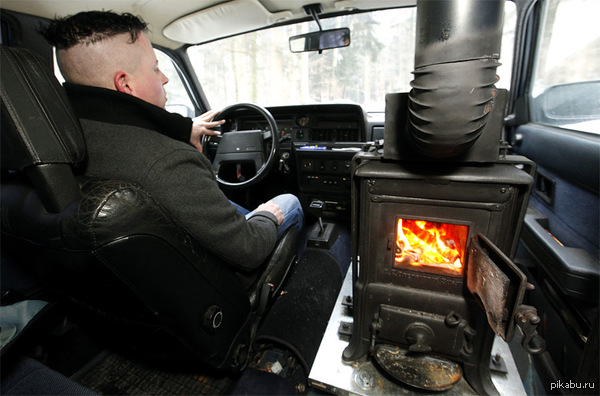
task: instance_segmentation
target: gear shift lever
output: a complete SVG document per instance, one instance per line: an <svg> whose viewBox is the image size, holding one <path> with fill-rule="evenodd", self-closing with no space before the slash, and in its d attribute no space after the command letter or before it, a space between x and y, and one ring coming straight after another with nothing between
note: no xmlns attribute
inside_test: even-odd
<svg viewBox="0 0 600 396"><path fill-rule="evenodd" d="M309 213L310 213L318 218L318 222L320 230L319 234L322 234L324 232L324 228L322 218L324 208L324 204L323 201L319 201L315 200L310 203L309 208Z"/></svg>
<svg viewBox="0 0 600 396"><path fill-rule="evenodd" d="M311 231L308 237L308 246L311 247L329 249L337 239L338 233L335 223L323 222L322 218L324 213L325 205L323 201L315 200L309 204L308 212L316 217L318 222Z"/></svg>

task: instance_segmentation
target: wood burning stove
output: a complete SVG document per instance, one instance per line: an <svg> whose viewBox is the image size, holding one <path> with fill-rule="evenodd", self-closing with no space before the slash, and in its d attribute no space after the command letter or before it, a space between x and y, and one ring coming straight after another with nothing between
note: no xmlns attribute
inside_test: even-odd
<svg viewBox="0 0 600 396"><path fill-rule="evenodd" d="M535 165L525 158L506 155L508 148L502 141L503 116L508 93L494 87L502 26L503 0L458 2L429 0L417 3L417 36L413 90L407 94L387 94L384 145L375 145L355 156L353 163L352 203L353 261L353 310L354 322L351 340L342 357L347 363L373 357L380 368L403 383L427 390L448 390L463 376L477 393L497 394L490 378L489 365L494 333L509 340L516 324L525 331L524 346L530 353L543 349L543 341L536 336L535 327L539 320L534 308L522 305L527 279L509 260L515 252L532 184Z"/></svg>
<svg viewBox="0 0 600 396"><path fill-rule="evenodd" d="M405 163L387 160L375 150L355 156L353 203L354 281L353 297L354 325L352 340L344 355L345 360L355 360L365 355L378 344L391 344L417 354L442 357L460 363L467 379L476 390L487 393L489 374L484 373L488 365L493 334L486 314L468 287L467 280L471 267L477 264L469 253L477 235L482 234L508 256L514 253L533 177L522 168L533 168L525 158L506 157L493 164L473 164ZM511 314L507 312L502 320L511 321ZM498 286L490 280L488 285ZM433 251L428 258L426 251ZM484 273L477 276L492 275Z"/></svg>

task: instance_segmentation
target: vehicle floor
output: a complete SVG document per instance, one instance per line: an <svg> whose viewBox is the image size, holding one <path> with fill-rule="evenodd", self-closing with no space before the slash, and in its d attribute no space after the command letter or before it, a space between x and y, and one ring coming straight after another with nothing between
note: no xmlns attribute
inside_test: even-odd
<svg viewBox="0 0 600 396"><path fill-rule="evenodd" d="M107 395L199 395L226 394L232 387L236 379L230 373L219 373L203 368L191 369L179 368L171 369L146 363L113 351L104 350L71 378L78 383L100 394Z"/></svg>

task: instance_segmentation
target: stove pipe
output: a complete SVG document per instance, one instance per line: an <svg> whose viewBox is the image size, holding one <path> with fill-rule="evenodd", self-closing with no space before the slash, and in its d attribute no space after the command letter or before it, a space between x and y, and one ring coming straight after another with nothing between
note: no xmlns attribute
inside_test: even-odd
<svg viewBox="0 0 600 396"><path fill-rule="evenodd" d="M497 91L494 84L499 79L496 74L502 38L504 0L417 0L417 23L414 78L409 96L409 121L407 133L413 149L422 155L433 158L450 158L464 153L479 137L490 116Z"/></svg>

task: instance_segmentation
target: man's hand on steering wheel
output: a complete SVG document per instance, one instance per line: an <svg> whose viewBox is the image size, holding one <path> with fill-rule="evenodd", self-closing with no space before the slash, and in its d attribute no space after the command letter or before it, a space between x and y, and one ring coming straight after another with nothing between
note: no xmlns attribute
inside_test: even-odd
<svg viewBox="0 0 600 396"><path fill-rule="evenodd" d="M202 137L206 135L220 135L220 132L213 130L212 128L219 126L225 123L225 120L212 121L214 117L219 114L219 110L211 110L206 112L199 116L192 119L193 123L190 138L190 142L201 152L203 151L202 144Z"/></svg>

